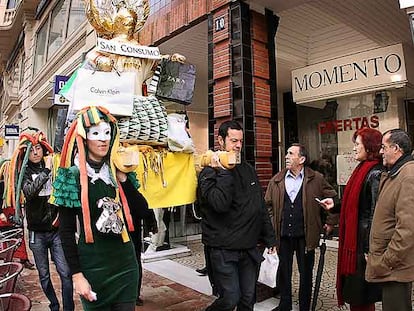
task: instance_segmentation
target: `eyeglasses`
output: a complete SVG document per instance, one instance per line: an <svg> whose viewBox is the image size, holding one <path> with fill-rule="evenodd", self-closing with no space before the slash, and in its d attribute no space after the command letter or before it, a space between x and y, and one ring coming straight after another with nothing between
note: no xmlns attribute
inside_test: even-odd
<svg viewBox="0 0 414 311"><path fill-rule="evenodd" d="M396 144L391 144L387 146L388 145L381 144L381 149L385 151L391 148L392 147L398 146L397 147L399 146Z"/></svg>

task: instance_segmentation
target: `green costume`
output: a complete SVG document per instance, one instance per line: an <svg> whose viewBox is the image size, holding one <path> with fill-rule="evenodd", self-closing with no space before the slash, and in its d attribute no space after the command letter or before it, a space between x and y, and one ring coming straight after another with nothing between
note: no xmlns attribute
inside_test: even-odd
<svg viewBox="0 0 414 311"><path fill-rule="evenodd" d="M86 243L83 222L82 208L78 207L69 207L65 206L60 208L61 232L62 241L67 259L73 273L82 272L91 285L93 291L97 293L97 301L90 302L82 298L82 303L85 310L102 310L115 302L135 302L137 297L138 265L136 259L134 247L131 241L123 242L121 235L117 235L112 233L102 233L98 231L95 225L103 210L97 207L97 201L104 197L115 198L116 191L114 187L106 184L100 178L93 183L88 179L90 216L94 241L94 243ZM73 245L74 235L76 228L74 227L76 215L80 222L80 234L77 249L71 249L70 245ZM73 181L76 176L72 174L70 178L67 174L64 179L67 193L79 188L75 186L71 190L67 188L69 184L76 185ZM59 175L54 185L59 189L59 180ZM59 203L59 191L56 191L57 199ZM59 169L61 174L66 169ZM75 200L73 205L78 205ZM126 196L130 195L126 192Z"/></svg>

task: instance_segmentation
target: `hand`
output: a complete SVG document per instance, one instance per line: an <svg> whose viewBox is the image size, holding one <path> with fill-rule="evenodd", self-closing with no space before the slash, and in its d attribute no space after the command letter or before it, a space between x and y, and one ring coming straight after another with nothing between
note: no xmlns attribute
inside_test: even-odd
<svg viewBox="0 0 414 311"><path fill-rule="evenodd" d="M214 152L211 159L210 166L214 168L220 168L226 170L226 168L221 164L218 152Z"/></svg>
<svg viewBox="0 0 414 311"><path fill-rule="evenodd" d="M122 183L126 181L127 180L127 176L126 173L122 172L118 170L116 170L116 176L118 180Z"/></svg>
<svg viewBox="0 0 414 311"><path fill-rule="evenodd" d="M277 254L277 247L275 246L271 246L273 247L268 248L268 254Z"/></svg>
<svg viewBox="0 0 414 311"><path fill-rule="evenodd" d="M45 164L45 168L49 168L47 169L52 170L53 162L53 156L51 155L49 155L44 158Z"/></svg>
<svg viewBox="0 0 414 311"><path fill-rule="evenodd" d="M3 213L1 213L0 216L0 221L3 222L7 222L7 216Z"/></svg>
<svg viewBox="0 0 414 311"><path fill-rule="evenodd" d="M320 200L319 204L326 210L328 211L334 207L334 202L332 198L327 198Z"/></svg>
<svg viewBox="0 0 414 311"><path fill-rule="evenodd" d="M83 297L87 300L91 302L96 300L96 296L93 293L90 285L86 278L84 277L83 273L80 272L75 274L72 277L74 286L76 293Z"/></svg>
<svg viewBox="0 0 414 311"><path fill-rule="evenodd" d="M334 226L329 224L325 224L323 227L324 230L327 236L328 236L333 232Z"/></svg>

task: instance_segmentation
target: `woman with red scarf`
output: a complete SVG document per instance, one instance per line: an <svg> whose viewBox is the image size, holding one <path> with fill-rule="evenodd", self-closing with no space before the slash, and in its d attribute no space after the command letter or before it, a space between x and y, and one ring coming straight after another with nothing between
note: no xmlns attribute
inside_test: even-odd
<svg viewBox="0 0 414 311"><path fill-rule="evenodd" d="M376 284L365 281L366 255L369 249L369 236L372 219L378 194L379 182L381 174L384 169L381 164L381 157L379 153L381 146L382 135L377 129L363 128L354 133L353 137L355 158L359 163L353 172L345 188L340 216L338 262L337 273L337 297L339 307L349 302L351 311L375 311L375 301L381 301L381 288Z"/></svg>

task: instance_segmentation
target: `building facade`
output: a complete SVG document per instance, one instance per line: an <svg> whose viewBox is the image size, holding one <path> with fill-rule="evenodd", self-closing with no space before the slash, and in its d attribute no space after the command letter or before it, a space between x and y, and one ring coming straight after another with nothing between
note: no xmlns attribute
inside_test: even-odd
<svg viewBox="0 0 414 311"><path fill-rule="evenodd" d="M197 75L194 103L187 107L167 107L170 111L186 109L190 119L190 129L199 153L214 147L218 124L232 117L241 123L245 131L244 157L256 167L263 186L284 164L284 151L290 143L298 141L305 144L315 165L323 164L329 167L328 178L338 186L346 184L349 173L353 168L351 135L360 126L376 127L381 131L400 126L414 134L413 83L413 46L409 15L401 8L397 0L352 0L345 3L326 0L298 0L294 1L274 0L241 1L217 0L151 0L151 13L138 38L141 44L158 46L163 54L179 53L187 56L187 61L196 65ZM15 148L15 138L7 131L22 130L30 126L42 129L53 144L58 112L63 107L55 99L55 76L70 76L82 62L85 54L96 45L96 34L85 18L83 0L0 0L0 115L1 157L9 157Z"/></svg>

